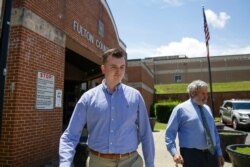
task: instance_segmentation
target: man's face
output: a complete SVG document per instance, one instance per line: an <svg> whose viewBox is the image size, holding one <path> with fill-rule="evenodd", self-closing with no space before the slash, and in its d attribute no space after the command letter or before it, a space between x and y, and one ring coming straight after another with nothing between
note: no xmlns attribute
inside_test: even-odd
<svg viewBox="0 0 250 167"><path fill-rule="evenodd" d="M110 82L114 84L118 84L123 79L125 72L125 61L124 57L118 58L110 56L108 56L107 61L104 65L101 66L101 68L104 75L105 73L105 79L108 81L106 82Z"/></svg>
<svg viewBox="0 0 250 167"><path fill-rule="evenodd" d="M206 88L199 88L196 93L193 93L192 96L194 100L198 105L202 105L207 103L208 93Z"/></svg>

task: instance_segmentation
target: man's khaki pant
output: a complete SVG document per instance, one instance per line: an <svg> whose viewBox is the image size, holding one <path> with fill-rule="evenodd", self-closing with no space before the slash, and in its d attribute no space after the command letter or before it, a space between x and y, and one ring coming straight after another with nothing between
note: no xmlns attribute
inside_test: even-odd
<svg viewBox="0 0 250 167"><path fill-rule="evenodd" d="M90 153L89 158L89 166L87 167L143 167L143 161L141 156L136 152L128 156L118 159L112 159L102 158L97 156Z"/></svg>

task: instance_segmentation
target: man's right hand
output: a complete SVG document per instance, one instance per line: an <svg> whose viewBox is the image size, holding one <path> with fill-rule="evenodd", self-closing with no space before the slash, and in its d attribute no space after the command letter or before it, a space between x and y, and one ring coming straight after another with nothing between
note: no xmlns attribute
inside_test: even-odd
<svg viewBox="0 0 250 167"><path fill-rule="evenodd" d="M177 154L176 153L173 157L174 162L177 164L183 164L184 162L184 161L181 155Z"/></svg>

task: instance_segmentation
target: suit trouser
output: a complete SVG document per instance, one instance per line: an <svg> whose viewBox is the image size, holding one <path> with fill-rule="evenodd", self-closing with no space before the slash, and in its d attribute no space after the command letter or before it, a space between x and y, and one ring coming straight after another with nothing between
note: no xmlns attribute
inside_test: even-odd
<svg viewBox="0 0 250 167"><path fill-rule="evenodd" d="M139 152L135 152L128 156L117 159L112 159L102 158L95 155L93 155L90 151L89 160L89 167L143 167L143 162L142 157L137 153Z"/></svg>
<svg viewBox="0 0 250 167"><path fill-rule="evenodd" d="M184 160L184 164L183 167L219 167L219 164L217 155L212 155L208 150L204 150L206 151L190 148L180 148L180 152Z"/></svg>

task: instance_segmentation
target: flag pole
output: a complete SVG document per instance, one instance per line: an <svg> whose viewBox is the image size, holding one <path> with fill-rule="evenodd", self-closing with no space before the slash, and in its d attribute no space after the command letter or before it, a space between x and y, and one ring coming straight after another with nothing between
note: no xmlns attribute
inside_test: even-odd
<svg viewBox="0 0 250 167"><path fill-rule="evenodd" d="M208 67L209 77L210 91L211 105L213 116L215 116L214 106L213 93L212 79L211 68L210 62L209 47L209 40L210 38L209 31L208 27L205 13L204 6L202 8L203 11L204 25L205 39L206 43L207 55Z"/></svg>
<svg viewBox="0 0 250 167"><path fill-rule="evenodd" d="M211 103L212 107L212 111L214 118L215 116L214 107L213 92L212 80L211 69L210 63L209 48L209 42L206 47L207 49L207 56L208 66L209 76L210 90Z"/></svg>

